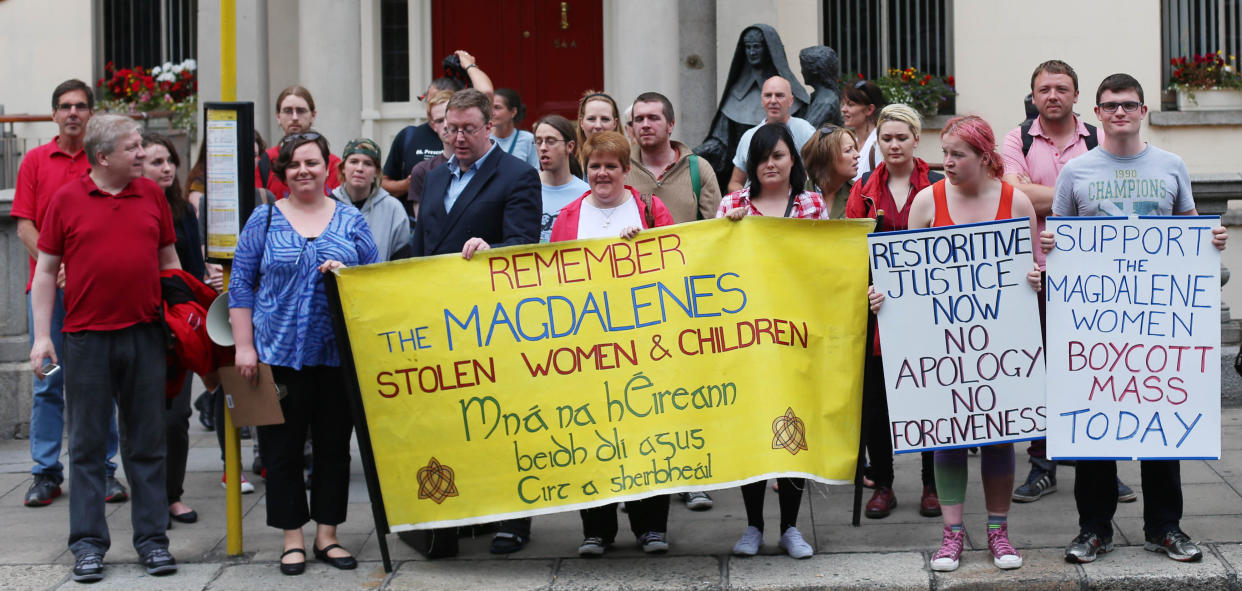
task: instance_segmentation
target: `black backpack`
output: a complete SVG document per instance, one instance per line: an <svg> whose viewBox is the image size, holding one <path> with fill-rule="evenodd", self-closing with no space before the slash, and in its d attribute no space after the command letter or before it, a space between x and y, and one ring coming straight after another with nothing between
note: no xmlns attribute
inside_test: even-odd
<svg viewBox="0 0 1242 591"><path fill-rule="evenodd" d="M1035 138L1029 133L1035 119L1028 119L1021 124L1022 152L1024 159L1028 154ZM1084 123L1088 133L1084 138L1088 150L1096 148L1098 144L1097 128L1089 124Z"/></svg>

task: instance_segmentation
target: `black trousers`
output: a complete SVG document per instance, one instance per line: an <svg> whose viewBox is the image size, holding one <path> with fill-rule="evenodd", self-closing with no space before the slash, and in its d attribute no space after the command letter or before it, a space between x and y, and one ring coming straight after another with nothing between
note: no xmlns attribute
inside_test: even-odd
<svg viewBox="0 0 1242 591"><path fill-rule="evenodd" d="M106 553L111 542L105 514L106 468L106 447L114 407L117 414L123 465L130 484L132 499L130 503L133 545L139 555L168 546L166 531L169 519L166 492L159 489L165 482L164 381L166 377L163 327L155 323L143 323L112 331L84 331L64 334L65 363L72 371L66 372L65 387L70 463L69 521L70 525L69 547L77 557L87 552Z"/></svg>
<svg viewBox="0 0 1242 591"><path fill-rule="evenodd" d="M285 420L283 424L257 427L261 458L267 470L267 525L285 530L300 528L311 519L322 525L337 525L345 521L348 499L350 454L349 443L353 427L352 418L345 391L344 373L339 367L305 366L299 370L272 365L274 381L287 389L287 395L280 401ZM303 449L309 427L312 444L312 459L315 470L308 509L303 475L304 465Z"/></svg>
<svg viewBox="0 0 1242 591"><path fill-rule="evenodd" d="M1079 515L1080 533L1094 533L1102 537L1111 537L1113 533L1111 521L1115 513L1118 501L1117 484L1117 463L1112 460L1078 460L1075 466L1075 478L1074 495ZM1144 533L1148 538L1160 538L1170 531L1178 530L1183 510L1183 500L1180 477L1180 463L1176 460L1145 460L1140 462L1143 497Z"/></svg>
<svg viewBox="0 0 1242 591"><path fill-rule="evenodd" d="M174 399L166 401L164 413L167 451L166 456L166 489L169 505L181 500L186 469L189 445L189 423L192 412L190 403L193 374L188 372L181 390Z"/></svg>
<svg viewBox="0 0 1242 591"><path fill-rule="evenodd" d="M637 537L648 532L666 533L667 529L670 496L666 494L659 494L654 496L635 501L627 501L626 506L632 532ZM584 537L598 537L606 543L613 543L618 532L617 503L606 505L580 510Z"/></svg>
<svg viewBox="0 0 1242 591"><path fill-rule="evenodd" d="M871 476L877 487L891 488L894 481L893 454L882 357L877 355L869 355L863 400L863 417L870 417L870 422L864 426L867 456L870 462ZM935 488L933 452L921 452L921 478L923 486Z"/></svg>

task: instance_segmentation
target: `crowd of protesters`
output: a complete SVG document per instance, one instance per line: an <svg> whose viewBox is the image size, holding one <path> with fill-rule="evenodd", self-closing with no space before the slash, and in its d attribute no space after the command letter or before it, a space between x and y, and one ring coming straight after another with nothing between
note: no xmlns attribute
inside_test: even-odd
<svg viewBox="0 0 1242 591"><path fill-rule="evenodd" d="M1042 246L1031 262L1030 287L1041 290L1043 256L1052 246L1043 224L1049 215L1131 214L1123 197L1106 208L1085 187L1124 166L1167 180L1158 215L1196 214L1182 159L1141 141L1138 129L1147 112L1142 86L1131 76L1117 73L1099 82L1094 105L1098 129L1075 115L1080 80L1068 63L1052 59L1034 68L1029 91L1039 115L1008 132L999 146L991 124L974 115L955 117L940 132L943 162L940 168L914 156L923 130L919 113L905 104L887 104L877 85L865 80L842 89L841 125L813 126L793 113L807 102L784 74L754 80L764 119L748 129L726 113L713 128L713 138L740 140L721 171L672 136L677 121L671 100L652 90L621 104L606 92L585 91L576 120L547 114L525 127L526 107L516 90L496 87L468 52L456 52L471 84L437 78L423 95L428 121L402 130L386 151L370 138L344 138L339 152L313 127L318 113L310 90L296 84L280 92L273 107L284 136L266 150L256 134L256 183L262 197L240 233L227 286L220 267L204 260L202 152L183 189L177 175L183 156L167 138L144 133L127 117L94 112L93 91L81 81L68 80L53 90L51 106L60 135L25 156L12 211L31 261L28 302L35 381L31 426L32 479L24 504L43 507L62 494L61 436L68 425L71 548L74 581L99 581L110 541L103 503L126 501L131 494L116 476L118 447L132 494L133 543L148 574L163 575L178 568L168 549L168 522L195 523L198 513L183 500L193 373L218 395L197 406L205 426L224 430L217 375L167 343L172 304L227 291L238 372L253 380L264 363L282 389L283 424L257 427L257 463L266 478L267 524L284 532L280 571L300 575L308 558L302 527L314 519L313 558L345 570L358 563L336 536L347 510L352 420L322 275L339 267L450 253L467 258L494 247L595 238L631 239L649 229L722 216L735 221L754 215L819 220L883 217L882 232L1027 217ZM979 451L989 549L997 568L1019 568L1023 559L1008 537L1010 502L1033 502L1057 489L1056 467L1037 440L1028 449L1030 472L1016 489L1013 444L985 445ZM935 571L955 570L963 550L967 450L923 452L919 514L941 518L942 542L929 563ZM1064 552L1069 562L1089 562L1113 548L1111 521L1117 505L1138 496L1116 477L1115 461L1078 461L1074 467L1080 531ZM870 342L864 393L866 485L875 489L864 510L867 518L884 519L898 507L881 357L885 334ZM1199 561L1203 552L1180 528L1182 502L1178 461L1142 461L1145 547L1181 561ZM667 552L670 496L657 495L625 504L631 529L645 553ZM796 527L805 480L779 477L773 486L779 507L779 548L796 559L815 553ZM601 556L617 540L617 504L582 510L581 557ZM731 552L753 557L763 544L766 481L740 487L747 521ZM491 552L519 552L530 542L530 518L498 522ZM429 533L424 553L441 557L457 551L454 531ZM711 494L699 490L678 497L691 510L711 510ZM868 293L872 312L884 305L881 293ZM1227 235L1217 227L1213 242L1223 250ZM307 460L315 471L305 495Z"/></svg>

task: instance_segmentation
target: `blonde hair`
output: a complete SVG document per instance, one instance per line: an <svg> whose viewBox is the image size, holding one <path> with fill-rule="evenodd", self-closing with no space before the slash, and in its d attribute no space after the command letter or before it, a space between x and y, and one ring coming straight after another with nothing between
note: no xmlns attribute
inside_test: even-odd
<svg viewBox="0 0 1242 591"><path fill-rule="evenodd" d="M886 106L881 110L877 122L877 128L887 121L898 122L908 125L911 131L917 139L921 133L921 117L917 111L908 105L900 103L895 103Z"/></svg>

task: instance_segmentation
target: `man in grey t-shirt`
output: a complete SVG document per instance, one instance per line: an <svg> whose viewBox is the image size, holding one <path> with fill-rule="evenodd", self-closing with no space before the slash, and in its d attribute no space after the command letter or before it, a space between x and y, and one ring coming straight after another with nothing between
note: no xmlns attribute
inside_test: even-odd
<svg viewBox="0 0 1242 591"><path fill-rule="evenodd" d="M1147 113L1142 88L1137 80L1128 74L1114 74L1104 79L1097 90L1095 112L1106 136L1098 148L1067 163L1056 180L1052 210L1055 216L1197 215L1186 166L1180 157L1146 144L1139 135L1141 124ZM1178 460L1142 460L1141 470L1144 510L1145 548L1179 561L1199 561L1203 553L1180 528L1183 504ZM1079 460L1075 466L1075 499L1079 514L1080 533L1064 551L1067 562L1087 563L1112 548L1112 521L1117 507L1116 460ZM1228 238L1224 227L1213 228L1213 244L1222 251ZM1052 232L1041 232L1041 247L1046 255L1055 246Z"/></svg>

